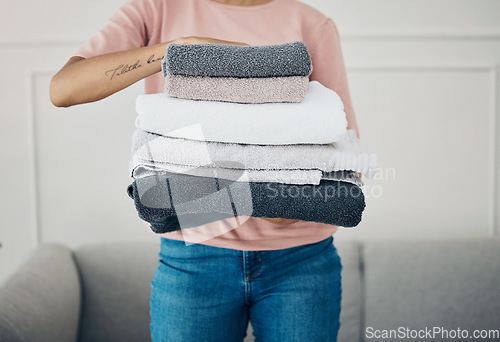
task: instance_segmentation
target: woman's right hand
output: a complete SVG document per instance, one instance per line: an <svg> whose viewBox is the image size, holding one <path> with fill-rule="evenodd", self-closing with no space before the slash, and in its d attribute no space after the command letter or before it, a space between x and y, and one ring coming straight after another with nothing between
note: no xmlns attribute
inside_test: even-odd
<svg viewBox="0 0 500 342"><path fill-rule="evenodd" d="M51 80L50 91L50 97L53 104L59 107L67 107L78 104L97 101L125 88L136 82L157 72L161 71L161 60L166 50L167 45L171 43L184 44L216 44L249 45L245 43L229 41L212 38L191 36L192 37L180 37L172 41L144 47L102 55L86 59L86 58L73 56Z"/></svg>
<svg viewBox="0 0 500 342"><path fill-rule="evenodd" d="M238 45L247 46L250 45L242 42L237 42L217 39L215 38L203 37L191 36L189 37L180 37L171 42L171 43L182 44L219 44Z"/></svg>

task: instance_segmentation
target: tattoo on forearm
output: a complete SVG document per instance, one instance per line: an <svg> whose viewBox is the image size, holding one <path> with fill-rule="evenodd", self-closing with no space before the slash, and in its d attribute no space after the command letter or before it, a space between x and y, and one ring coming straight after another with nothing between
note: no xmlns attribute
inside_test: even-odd
<svg viewBox="0 0 500 342"><path fill-rule="evenodd" d="M150 64L155 62L160 61L162 60L164 56L163 56L156 58L155 57L154 53L153 55L152 55L148 58L147 63Z"/></svg>
<svg viewBox="0 0 500 342"><path fill-rule="evenodd" d="M111 69L105 72L105 75L109 77L110 81L111 80L116 76L118 76L139 68L143 66L144 65L140 63L140 60L138 60L133 64L132 65L126 64L121 64L117 67L113 69ZM163 56L157 58L156 59L154 54L148 58L148 59L146 63L149 64L163 60Z"/></svg>
<svg viewBox="0 0 500 342"><path fill-rule="evenodd" d="M115 76L118 76L139 68L143 66L142 65L138 59L134 64L130 65L126 64L122 64L117 67L117 68L106 71L105 74L107 76L112 80Z"/></svg>

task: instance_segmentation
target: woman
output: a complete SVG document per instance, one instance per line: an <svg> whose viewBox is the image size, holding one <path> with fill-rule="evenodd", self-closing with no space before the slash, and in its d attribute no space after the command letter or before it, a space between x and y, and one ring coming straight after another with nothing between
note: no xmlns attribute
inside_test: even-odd
<svg viewBox="0 0 500 342"><path fill-rule="evenodd" d="M208 240L187 246L183 241L190 241L179 231L161 234L160 266L155 273L151 295L151 330L153 341L243 341L250 319L257 341L321 341L336 342L339 325L341 290L341 262L332 241L337 227L325 224L279 219L251 218L233 229L227 229L229 223L224 220L205 225L203 231L227 231ZM129 0L108 21L105 26L75 52L68 62L52 79L50 95L54 105L64 107L100 100L144 78L146 93L163 93L163 80L160 62L169 43L188 44L198 43L260 45L278 44L299 40L305 43L311 55L313 70L310 78L337 92L343 101L349 129L358 130L350 97L338 32L332 20L310 6L295 0Z"/></svg>

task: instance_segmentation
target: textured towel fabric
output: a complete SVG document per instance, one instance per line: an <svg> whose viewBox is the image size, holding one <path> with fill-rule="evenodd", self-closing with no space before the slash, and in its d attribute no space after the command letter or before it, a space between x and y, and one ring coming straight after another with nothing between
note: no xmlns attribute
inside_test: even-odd
<svg viewBox="0 0 500 342"><path fill-rule="evenodd" d="M135 179L142 178L148 176L169 173L181 173L194 176L210 177L215 173L218 178L236 181L267 182L302 185L311 184L318 185L322 179L346 181L360 186L364 185L357 173L350 171L342 171L324 172L317 170L244 170L240 168L234 168L220 167L216 163L193 168L188 166L168 163L160 163L142 160L143 161L134 160L135 166L131 170L131 177Z"/></svg>
<svg viewBox="0 0 500 342"><path fill-rule="evenodd" d="M309 77L303 76L252 78L218 77L198 77L166 74L164 91L170 96L178 98L195 100L219 101L241 103L259 103L282 102L289 102L294 103L304 101L307 92Z"/></svg>
<svg viewBox="0 0 500 342"><path fill-rule="evenodd" d="M132 154L133 158L129 166L131 170L144 161L152 161L160 163L168 163L196 167L203 166L216 161L219 166L224 167L224 162L233 163L232 168L241 168L249 170L305 170L315 169L329 172L333 171L350 170L359 172L369 178L375 173L377 165L376 154L361 154L359 141L354 130L348 130L343 139L335 143L321 145L307 144L285 145L257 145L211 142L167 137L147 132L137 129L132 133ZM274 181L270 179L262 180L255 179L252 181Z"/></svg>
<svg viewBox="0 0 500 342"><path fill-rule="evenodd" d="M342 139L347 132L347 123L342 101L337 93L323 86L317 80L309 83L308 90L305 100L299 103L282 103L244 104L213 101L195 101L170 97L164 93L139 95L136 101L136 111L138 115L136 126L142 130L166 136L198 140L254 144L280 145L291 144L328 144Z"/></svg>
<svg viewBox="0 0 500 342"><path fill-rule="evenodd" d="M299 41L275 45L249 46L219 44L168 44L165 55L162 61L162 68L164 76L168 74L191 76L230 77L272 77L295 76L309 76L312 71L312 64L310 55L305 44Z"/></svg>
<svg viewBox="0 0 500 342"><path fill-rule="evenodd" d="M319 184L322 177L322 172L318 170L243 170L240 164L238 168L221 167L215 163L204 166L192 167L183 165L168 163L161 163L152 161L142 160L134 158L133 161L134 166L131 171L131 176L136 179L144 177L146 175L162 173L168 172L173 173L182 173L194 176L211 177L216 172L218 178L236 181L245 175L244 181L267 182L271 182L291 184Z"/></svg>
<svg viewBox="0 0 500 342"><path fill-rule="evenodd" d="M134 181L127 189L128 195L133 199L140 218L150 223L155 234L199 226L225 218L240 216L249 216L269 218L280 218L323 223L346 227L353 227L360 223L365 205L364 195L360 187L346 182L324 180L318 185L286 185L274 183L236 182L209 177L198 177L180 174L166 174L141 178Z"/></svg>

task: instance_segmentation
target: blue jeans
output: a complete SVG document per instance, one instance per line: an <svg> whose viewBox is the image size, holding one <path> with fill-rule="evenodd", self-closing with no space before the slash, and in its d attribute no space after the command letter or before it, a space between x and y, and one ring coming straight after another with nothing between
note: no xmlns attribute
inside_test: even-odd
<svg viewBox="0 0 500 342"><path fill-rule="evenodd" d="M161 238L160 264L154 275L150 304L152 342L192 342L196 341L223 342L243 342L250 319L257 342L335 342L340 324L339 319L341 307L341 261L334 246L333 236L319 242L280 250L246 251L196 244L186 246L183 241Z"/></svg>

